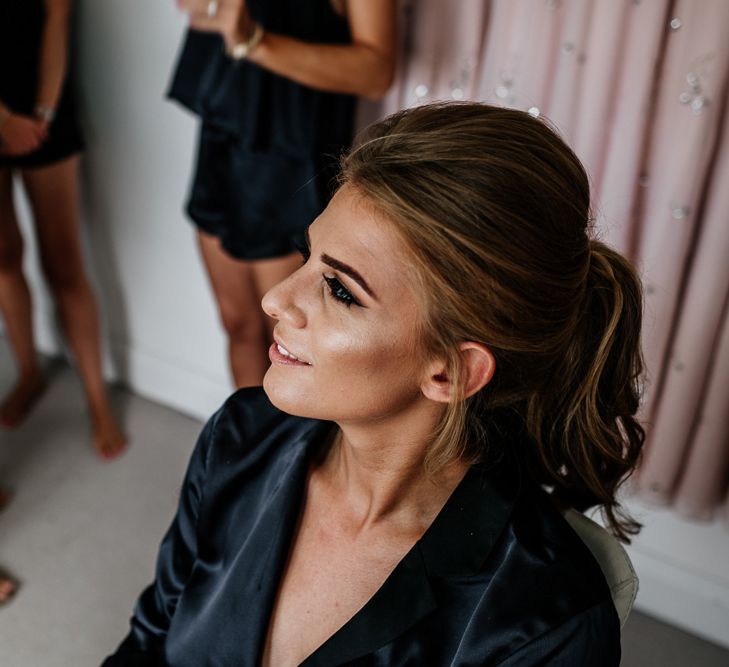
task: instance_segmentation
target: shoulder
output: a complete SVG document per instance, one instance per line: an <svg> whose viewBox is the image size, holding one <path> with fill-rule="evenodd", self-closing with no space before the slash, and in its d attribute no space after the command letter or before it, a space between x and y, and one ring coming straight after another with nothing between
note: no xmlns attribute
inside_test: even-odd
<svg viewBox="0 0 729 667"><path fill-rule="evenodd" d="M603 571L587 546L551 502L547 494L538 489L531 489L519 495L494 555L495 575L509 592L501 601L501 612L509 617L510 623L525 628L524 623L528 618L529 631L513 638L505 648L507 654L524 650L527 654L536 647L545 650L548 643L570 641L573 645L572 650L585 652L585 641L608 652L617 650L619 656L620 636L619 621Z"/></svg>
<svg viewBox="0 0 729 667"><path fill-rule="evenodd" d="M563 596L563 602L568 601L573 609L587 608L610 597L610 592L601 568L589 549L549 498L548 494L539 489L533 489L522 495L514 508L511 520L511 533L514 547L521 557L534 563L534 574L544 581L545 592L551 592L554 597Z"/></svg>
<svg viewBox="0 0 729 667"><path fill-rule="evenodd" d="M512 604L520 607L525 603L546 608L553 604L566 610L579 611L610 597L610 592L601 568L590 550L564 517L546 491L526 473L514 458L505 458L490 465L477 466L465 502L470 504L476 523L498 527L498 535L493 536L483 567L496 572L524 573L525 576L515 577L508 582L514 591L523 591L523 595L515 596Z"/></svg>
<svg viewBox="0 0 729 667"><path fill-rule="evenodd" d="M533 667L537 665L588 665L592 667L619 667L621 659L620 631L610 601L603 601L570 617L562 623L549 628L540 633L534 633L519 641L514 650L509 652L495 663L499 667Z"/></svg>
<svg viewBox="0 0 729 667"><path fill-rule="evenodd" d="M589 549L561 514L545 491L517 466L506 461L477 469L458 505L468 509L472 517L461 541L480 540L487 548L479 568L471 582L471 592L462 591L462 580L452 581L461 600L459 609L469 606L465 598L472 596L473 613L469 618L468 626L477 642L490 637L494 664L516 655L532 658L534 650L548 656L552 644L568 643L571 653L565 664L617 665L613 657L605 662L591 662L592 654L584 646L600 646L605 655L619 655L620 639L619 621L604 574ZM523 664L543 664L537 661Z"/></svg>
<svg viewBox="0 0 729 667"><path fill-rule="evenodd" d="M591 644L605 646L605 652L619 650L619 623L602 570L589 550L538 484L532 481L509 456L493 462L478 464L469 471L431 527L419 542L422 559L429 578L438 582L435 590L444 604L441 621L448 629L444 633L457 639L458 646L482 646L487 637L494 665L530 645L536 650L547 650L548 642L558 642L565 633L570 635L576 661L563 664L594 664L588 661L580 662L577 637L590 638Z"/></svg>

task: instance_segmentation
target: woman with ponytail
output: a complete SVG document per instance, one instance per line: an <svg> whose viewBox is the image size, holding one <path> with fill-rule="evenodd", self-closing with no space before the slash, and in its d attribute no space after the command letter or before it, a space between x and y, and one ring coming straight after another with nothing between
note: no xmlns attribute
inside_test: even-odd
<svg viewBox="0 0 729 667"><path fill-rule="evenodd" d="M263 388L240 389L207 424L192 457L177 514L161 546L155 582L141 595L128 637L106 665L380 665L617 666L620 661L619 621L600 567L561 514L566 509L602 508L608 527L624 542L640 527L621 510L616 493L639 459L644 433L634 417L639 403L641 288L628 262L591 236L588 180L576 156L545 123L520 111L463 103L426 106L401 112L373 126L342 163L340 187L327 209L310 225L303 266L263 298L264 311L278 322Z"/></svg>

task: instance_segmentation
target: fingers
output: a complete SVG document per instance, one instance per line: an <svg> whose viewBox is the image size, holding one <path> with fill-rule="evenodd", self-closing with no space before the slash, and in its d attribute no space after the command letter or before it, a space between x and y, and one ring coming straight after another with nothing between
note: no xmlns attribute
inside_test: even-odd
<svg viewBox="0 0 729 667"><path fill-rule="evenodd" d="M33 127L33 132L35 137L39 143L43 142L48 136L48 126L47 122L43 121L35 121Z"/></svg>
<svg viewBox="0 0 729 667"><path fill-rule="evenodd" d="M221 10L229 10L231 9L240 11L245 5L244 0L177 0L177 4L179 9L189 14L203 16L210 18L214 18Z"/></svg>
<svg viewBox="0 0 729 667"><path fill-rule="evenodd" d="M29 117L20 117L18 120L17 129L12 140L9 141L6 147L6 153L14 156L26 154L37 150L47 138L48 132L41 122Z"/></svg>
<svg viewBox="0 0 729 667"><path fill-rule="evenodd" d="M237 29L247 17L247 13L244 0L177 0L179 8L189 15L190 25L193 29L208 32L217 32L228 38L236 33Z"/></svg>
<svg viewBox="0 0 729 667"><path fill-rule="evenodd" d="M177 4L178 8L184 12L191 13L204 11L204 6L208 3L204 0L177 0Z"/></svg>
<svg viewBox="0 0 729 667"><path fill-rule="evenodd" d="M209 32L217 32L226 37L235 33L241 20L239 9L226 5L219 7L217 13L213 16L208 16L207 13L190 13L190 25L193 29Z"/></svg>
<svg viewBox="0 0 729 667"><path fill-rule="evenodd" d="M47 130L42 122L34 120L29 122L29 129L27 137L28 145L28 152L35 150L44 142L48 135Z"/></svg>
<svg viewBox="0 0 729 667"><path fill-rule="evenodd" d="M30 153L38 149L42 142L40 139L33 136L25 136L7 147L7 154L14 156L18 156Z"/></svg>
<svg viewBox="0 0 729 667"><path fill-rule="evenodd" d="M217 14L213 17L206 16L208 14L190 13L189 18L191 27L197 30L212 32L224 32L228 30L231 19L224 10L219 10Z"/></svg>

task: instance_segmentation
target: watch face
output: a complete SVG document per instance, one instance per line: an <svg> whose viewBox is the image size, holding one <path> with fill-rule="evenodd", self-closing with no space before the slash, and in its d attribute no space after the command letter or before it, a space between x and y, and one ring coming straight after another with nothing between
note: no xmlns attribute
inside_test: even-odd
<svg viewBox="0 0 729 667"><path fill-rule="evenodd" d="M254 50L262 40L264 30L260 24L254 24L253 32L247 40L235 45L229 49L228 54L232 59L239 60L244 59L248 57L252 50Z"/></svg>

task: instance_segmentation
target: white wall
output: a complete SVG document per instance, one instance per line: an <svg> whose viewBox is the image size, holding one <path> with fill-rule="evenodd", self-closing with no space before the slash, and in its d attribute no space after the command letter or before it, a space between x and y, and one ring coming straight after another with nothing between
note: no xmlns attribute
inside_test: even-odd
<svg viewBox="0 0 729 667"><path fill-rule="evenodd" d="M185 111L164 98L185 22L172 1L127 0L123 2L88 0L82 3L80 15L80 76L86 110L89 145L85 171L87 218L99 280L109 310L109 325L114 355L120 375L138 392L202 417L209 415L230 391L223 338L194 240L193 229L181 213L192 166L195 122Z"/></svg>
<svg viewBox="0 0 729 667"><path fill-rule="evenodd" d="M185 23L172 0L80 0L78 8L78 74L84 129L89 144L83 163L83 203L89 262L101 300L113 375L124 379L136 392L202 418L210 414L230 391L224 343L213 302L194 240L193 229L182 213L192 164L196 124L192 116L164 97ZM51 352L56 348L48 307L37 272L30 268L37 301L37 331L41 348ZM27 264L35 265L32 250Z"/></svg>
<svg viewBox="0 0 729 667"><path fill-rule="evenodd" d="M224 342L190 227L181 212L192 164L195 123L186 113L163 98L184 25L173 0L82 0L79 13L80 75L88 148L84 163L85 222L89 245L89 258L103 302L104 320L115 373L139 394L203 419L211 413L229 392ZM717 524L690 524L663 510L651 510L632 502L647 527L629 550L642 580L638 608L729 646L729 532ZM37 271L31 270L40 345L44 350L55 350L55 337ZM31 246L29 266L35 261Z"/></svg>
<svg viewBox="0 0 729 667"><path fill-rule="evenodd" d="M712 641L729 647L729 526L718 521L702 523L686 520L665 508L650 507L633 498L627 503L636 518L644 524L642 532L629 547L628 551L640 580L637 608Z"/></svg>

